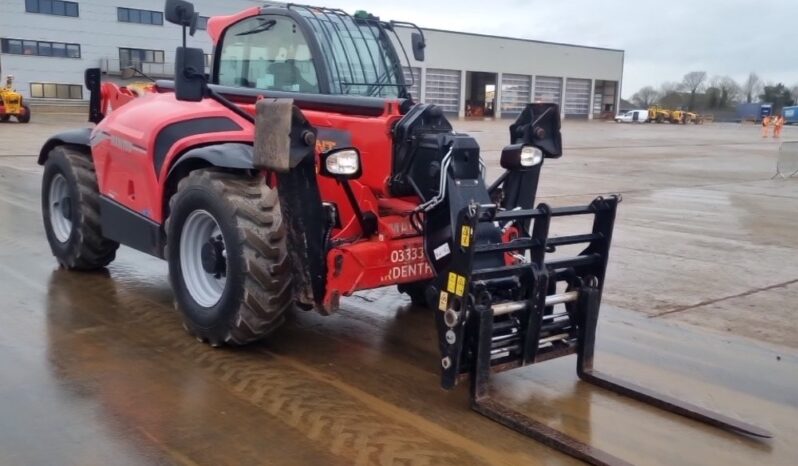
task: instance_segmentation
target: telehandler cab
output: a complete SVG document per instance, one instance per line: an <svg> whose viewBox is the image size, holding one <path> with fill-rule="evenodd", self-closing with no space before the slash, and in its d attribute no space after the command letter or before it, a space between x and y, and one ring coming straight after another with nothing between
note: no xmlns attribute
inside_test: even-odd
<svg viewBox="0 0 798 466"><path fill-rule="evenodd" d="M534 204L539 175L545 159L562 156L559 110L554 104L529 104L509 130L509 144L500 155L504 174L487 187L479 146L471 136L456 132L439 107L415 102L403 75L403 64L409 61L396 29L412 28L410 52L421 62L426 46L422 31L410 23L386 22L368 14L297 5L253 7L233 16L211 18L207 29L216 47L211 76L204 75L204 51L183 46L176 51L175 82L160 81L141 95L100 80L100 70L86 70L86 85L91 90L90 119L97 126L58 134L46 142L37 161L44 166L42 201L44 224L52 251L63 267L82 271L109 265L120 243L167 260L177 306L190 333L211 345L241 345L263 338L282 324L285 313L295 307L331 314L338 308L340 298L365 289L398 285L416 303L433 309L438 333L443 387L449 389L470 376L473 410L591 464L621 464L625 462L494 402L488 395L489 374L576 353L579 378L604 388L719 427L754 436L769 436L768 432L592 370L595 331L619 196L598 197L588 205L560 208ZM549 238L550 222L575 215L593 218L591 232ZM197 19L192 3L168 0L164 13L169 21L193 32ZM585 245L577 256L554 255L558 247Z"/></svg>

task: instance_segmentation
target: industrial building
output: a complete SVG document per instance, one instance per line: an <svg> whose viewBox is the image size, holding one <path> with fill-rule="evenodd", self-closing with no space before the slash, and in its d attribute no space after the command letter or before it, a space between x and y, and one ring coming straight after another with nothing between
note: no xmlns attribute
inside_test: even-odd
<svg viewBox="0 0 798 466"><path fill-rule="evenodd" d="M448 113L462 117L513 117L529 102L552 102L560 104L563 117L591 119L613 114L618 110L623 71L624 51L618 50L424 28L427 41L426 60L422 64L411 60L411 68L406 71L406 77L414 76L411 94L421 101L439 105ZM16 88L32 101L71 102L89 99L82 84L84 69L99 66L110 79L118 79L123 69L133 66L156 78L169 78L173 73L174 51L181 41L178 28L165 22L162 10L164 0L3 0L0 10L0 64L3 74L14 74ZM202 15L198 29L205 29L208 17L233 13L265 2L249 0L195 0L195 5ZM189 45L206 49L208 71L212 58L212 43L202 30L189 40ZM400 36L409 37L408 31L400 31Z"/></svg>

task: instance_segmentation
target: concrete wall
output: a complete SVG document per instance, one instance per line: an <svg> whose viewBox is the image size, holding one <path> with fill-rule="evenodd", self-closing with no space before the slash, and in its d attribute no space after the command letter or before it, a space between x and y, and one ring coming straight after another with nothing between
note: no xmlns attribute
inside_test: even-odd
<svg viewBox="0 0 798 466"><path fill-rule="evenodd" d="M436 30L424 30L428 46L426 50L426 66L432 67L474 71L510 73L514 74L555 76L620 81L622 77L623 59L623 51L515 39ZM409 37L410 30L400 28L400 36ZM405 43L409 45L409 39L405 39Z"/></svg>
<svg viewBox="0 0 798 466"><path fill-rule="evenodd" d="M560 77L565 84L569 78L612 81L621 83L623 75L624 52L620 50L597 48L464 33L438 30L425 30L427 45L425 63L419 63L410 57L414 67L460 70L464 76L467 71L477 71L534 76ZM411 29L399 28L398 32L404 43L410 44ZM565 99L565 85L563 86L561 109ZM593 118L591 111L587 118ZM499 82L497 88L502 87ZM464 108L463 101L460 108Z"/></svg>

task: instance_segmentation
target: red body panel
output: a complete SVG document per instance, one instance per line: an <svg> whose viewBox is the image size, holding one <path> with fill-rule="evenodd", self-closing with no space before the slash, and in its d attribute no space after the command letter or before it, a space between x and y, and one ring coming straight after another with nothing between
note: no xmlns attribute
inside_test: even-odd
<svg viewBox="0 0 798 466"><path fill-rule="evenodd" d="M398 101L387 101L382 116L363 116L308 110L302 111L311 124L319 130L317 153L345 144L356 147L361 155L363 175L351 183L361 211L374 213L378 219L378 233L365 239L354 211L338 181L321 176L317 177L322 199L337 206L341 226L332 232L331 239L336 245L327 255L328 273L323 308L333 311L339 297L359 290L429 279L434 274L423 252L423 239L409 222L409 214L418 203L416 198L391 199L387 183L391 173L393 147L392 128L401 117ZM102 111L106 116L92 133L92 149L101 193L111 199L159 224L164 223L165 189L171 167L190 149L206 145L230 142L253 143L254 125L210 98L197 103L177 101L173 92L153 88L141 93L105 82L102 87ZM161 132L178 123L209 118L221 118L234 122L240 129L173 136L158 144ZM210 18L207 32L216 45L227 26L260 13L260 7L253 7L235 15ZM240 104L241 108L254 116L254 104Z"/></svg>
<svg viewBox="0 0 798 466"><path fill-rule="evenodd" d="M172 93L148 93L141 97L133 98L122 107L111 111L93 132L92 149L96 167L99 187L102 194L158 223L163 223L163 190L168 172L178 155L192 147L223 142L251 142L253 138L253 126L218 103L208 99L198 103L183 102L177 101ZM188 120L215 117L226 118L236 122L242 130L201 134L178 140L168 151L158 174L155 168L156 139L163 129L172 124Z"/></svg>
<svg viewBox="0 0 798 466"><path fill-rule="evenodd" d="M317 143L317 153L340 145L341 136L360 151L363 165L363 177L351 183L361 210L378 216L378 234L371 238L363 238L359 222L338 181L321 176L317 178L323 200L337 205L342 227L332 232L332 240L342 244L328 253L329 270L325 306L331 309L338 296L350 294L355 291L393 284L418 281L432 277L432 270L423 254L423 240L409 223L408 214L419 203L416 198L395 199L389 197L387 182L390 177L393 145L391 130L395 122L401 118L397 102L386 102L385 112L378 117L356 116L308 110L303 113L321 133ZM125 88L108 85L103 87L103 107L107 116L93 131L92 146L100 192L111 199L157 223L164 222L164 195L169 172L181 155L196 147L227 142L251 143L255 137L253 125L210 98L197 103L177 101L171 92L148 92L139 97ZM196 134L176 139L166 151L159 169L156 160L158 138L163 130L177 123L208 118L223 118L234 122L240 130ZM335 131L339 139L325 139L324 129ZM245 111L254 114L254 105L241 105Z"/></svg>
<svg viewBox="0 0 798 466"><path fill-rule="evenodd" d="M239 21L249 17L259 15L261 8L259 7L252 7L236 14L224 16L216 16L211 18L208 22L207 32L215 46L217 44L224 30L229 26Z"/></svg>

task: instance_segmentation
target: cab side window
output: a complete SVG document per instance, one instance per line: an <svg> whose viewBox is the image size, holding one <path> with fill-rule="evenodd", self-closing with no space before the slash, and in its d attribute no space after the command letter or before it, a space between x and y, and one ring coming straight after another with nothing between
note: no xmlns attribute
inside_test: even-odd
<svg viewBox="0 0 798 466"><path fill-rule="evenodd" d="M317 73L307 42L302 32L292 19L279 16L261 15L241 21L227 29L221 42L221 51L219 61L217 83L221 85L279 91L311 93L319 93Z"/></svg>

